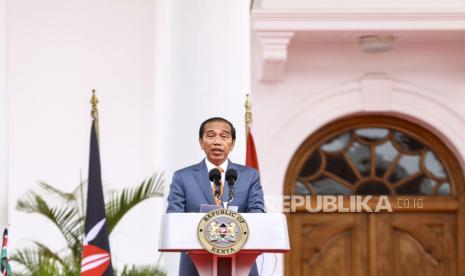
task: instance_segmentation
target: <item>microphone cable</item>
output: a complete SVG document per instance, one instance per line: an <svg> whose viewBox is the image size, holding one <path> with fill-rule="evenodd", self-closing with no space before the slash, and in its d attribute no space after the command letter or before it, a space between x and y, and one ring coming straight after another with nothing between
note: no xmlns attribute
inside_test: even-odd
<svg viewBox="0 0 465 276"><path fill-rule="evenodd" d="M274 259L275 260L273 270L271 274L271 276L273 275L276 269L277 265L277 258L276 253L273 253Z"/></svg>
<svg viewBox="0 0 465 276"><path fill-rule="evenodd" d="M273 253L274 259L274 264L273 269L270 275L270 276L274 275L274 273L277 267L277 258L276 253ZM259 275L261 276L263 275L263 271L265 259L265 253L263 253L262 256L262 261Z"/></svg>

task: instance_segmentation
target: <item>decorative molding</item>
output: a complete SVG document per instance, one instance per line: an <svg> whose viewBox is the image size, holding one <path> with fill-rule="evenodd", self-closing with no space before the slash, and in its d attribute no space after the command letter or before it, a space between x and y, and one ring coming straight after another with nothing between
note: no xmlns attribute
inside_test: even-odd
<svg viewBox="0 0 465 276"><path fill-rule="evenodd" d="M262 49L262 54L261 69L260 80L265 81L281 81L287 57L287 49L294 32L257 32L257 35L261 43Z"/></svg>
<svg viewBox="0 0 465 276"><path fill-rule="evenodd" d="M414 0L404 1L400 0L384 1L349 0L339 1L313 0L257 0L253 2L258 2L255 8L272 9L353 9L391 9L389 10L398 9L431 9L464 8L465 8L463 1L457 0L428 1L420 0Z"/></svg>
<svg viewBox="0 0 465 276"><path fill-rule="evenodd" d="M253 30L258 31L381 31L386 30L407 31L411 30L422 31L440 30L459 31L465 30L465 9L460 8L458 9L425 9L421 10L415 9L381 10L371 9L360 10L350 9L323 9L295 10L275 9L271 10L254 10L252 13L252 22Z"/></svg>
<svg viewBox="0 0 465 276"><path fill-rule="evenodd" d="M465 118L461 116L461 113L451 107L451 103L439 93L403 81L397 80L383 74L367 74L356 80L341 84L331 88L315 92L309 97L297 101L294 106L267 128L267 138L262 141L263 152L271 152L277 141L286 142L291 151L283 151L288 155L274 156L270 154L266 160L277 160L281 158L291 158L294 151L309 134L330 121L352 114L363 112L368 109L374 112L385 112L386 108L394 114L406 115L426 124L446 138L450 144L456 151L461 163L465 165L465 146L465 139L460 131L465 128ZM372 78L378 78L383 83L383 76L387 78L384 82L384 87L390 87L386 85L391 81L392 89L390 93L389 103L380 106L385 110L367 106L368 102L363 100L362 93L374 93L378 91L367 90L369 82L365 82L364 92L362 92L362 83ZM299 133L301 124L307 126L304 133ZM312 118L312 126L308 126L308 118ZM283 169L289 164L285 163Z"/></svg>
<svg viewBox="0 0 465 276"><path fill-rule="evenodd" d="M396 37L404 37L410 33L433 33L447 32L447 36L433 36L434 42L446 42L450 43L452 38L457 42L462 42L465 29L465 8L455 9L394 9L390 10L362 9L309 9L299 10L277 9L256 9L252 11L251 19L252 23L252 30L258 37L262 45L262 64L261 81L278 81L282 79L288 51L287 50L291 38L298 35L300 44L306 38L310 38L313 42L319 38L314 33L329 32L342 39L348 35L353 35L354 42L359 36L381 32ZM408 41L414 41L416 37L411 37Z"/></svg>

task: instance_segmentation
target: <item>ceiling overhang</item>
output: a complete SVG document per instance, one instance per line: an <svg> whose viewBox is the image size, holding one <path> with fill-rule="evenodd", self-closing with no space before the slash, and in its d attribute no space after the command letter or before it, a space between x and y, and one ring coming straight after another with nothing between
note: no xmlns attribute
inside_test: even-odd
<svg viewBox="0 0 465 276"><path fill-rule="evenodd" d="M353 32L363 34L387 33L392 34L410 32L448 32L447 40L453 39L463 42L465 37L465 9L444 9L416 10L412 9L392 10L338 10L334 9L314 10L262 9L253 9L251 17L253 33L261 44L261 66L260 81L281 81L287 59L288 46L292 43L292 38L298 36L311 36L315 40L314 34L324 32L335 34ZM441 35L433 38L437 42L441 42Z"/></svg>

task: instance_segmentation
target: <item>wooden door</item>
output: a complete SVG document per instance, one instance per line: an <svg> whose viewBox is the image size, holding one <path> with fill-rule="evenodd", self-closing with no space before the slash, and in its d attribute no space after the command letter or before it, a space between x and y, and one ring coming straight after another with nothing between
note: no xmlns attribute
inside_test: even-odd
<svg viewBox="0 0 465 276"><path fill-rule="evenodd" d="M320 213L311 215L303 213L291 215L290 231L291 253L288 257L287 275L308 275L314 276L337 275L351 275L358 276L367 275L367 270L366 263L368 250L367 243L367 217L363 214L326 214Z"/></svg>
<svg viewBox="0 0 465 276"><path fill-rule="evenodd" d="M375 232L376 238L373 242L380 241L374 246L376 249L376 256L369 261L376 262L376 269L372 275L392 275L401 276L420 275L443 276L458 275L457 270L457 257L458 247L456 213L432 212L426 213L406 213L372 214L370 215L374 221L375 229L369 230Z"/></svg>
<svg viewBox="0 0 465 276"><path fill-rule="evenodd" d="M295 213L287 213L290 229L291 251L286 258L286 275L367 275L371 276L424 275L465 275L465 180L463 163L457 158L456 153L444 140L418 122L399 117L394 114L360 114L330 122L307 138L297 150L289 165L285 180L284 195L304 196L312 201L321 196L341 196L346 200L355 195L388 196L394 210L390 213L310 213L304 208L297 208ZM413 203L421 201L424 205L404 205L399 203Z"/></svg>
<svg viewBox="0 0 465 276"><path fill-rule="evenodd" d="M329 214L325 213L311 214L299 213L290 215L291 252L288 257L286 271L286 275L347 275L356 276L360 275L381 276L397 275L414 276L419 275L442 276L457 275L457 254L458 248L455 213L444 213L438 212L416 213L398 212L400 213L385 213Z"/></svg>

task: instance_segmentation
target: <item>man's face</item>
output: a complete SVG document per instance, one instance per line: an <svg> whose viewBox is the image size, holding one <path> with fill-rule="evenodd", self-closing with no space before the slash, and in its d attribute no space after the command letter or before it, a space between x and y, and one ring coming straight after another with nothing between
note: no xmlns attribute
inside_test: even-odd
<svg viewBox="0 0 465 276"><path fill-rule="evenodd" d="M206 124L204 130L203 136L199 140L201 148L205 153L208 160L212 163L218 166L222 164L228 157L230 151L233 149L234 145L231 134L231 129L228 123L221 121L213 121Z"/></svg>

